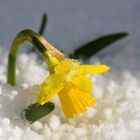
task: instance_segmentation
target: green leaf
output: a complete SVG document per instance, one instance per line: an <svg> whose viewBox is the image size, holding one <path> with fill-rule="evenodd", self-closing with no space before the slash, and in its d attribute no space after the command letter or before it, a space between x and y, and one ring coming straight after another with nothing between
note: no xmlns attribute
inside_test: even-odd
<svg viewBox="0 0 140 140"><path fill-rule="evenodd" d="M38 33L41 35L43 35L45 31L48 21L47 14L45 12L42 17L41 24L40 22L40 27Z"/></svg>
<svg viewBox="0 0 140 140"><path fill-rule="evenodd" d="M49 102L45 103L47 104L41 105L37 103L33 104L31 104L27 109L23 110L25 111L25 118L32 123L38 120L47 115L52 111L53 111L55 107L53 103Z"/></svg>
<svg viewBox="0 0 140 140"><path fill-rule="evenodd" d="M46 27L48 22L48 18L46 13L44 13L41 20L38 33L41 35L44 35ZM36 49L37 48L31 47L32 48L28 50L28 53L33 52L37 52ZM40 59L40 54L39 57Z"/></svg>
<svg viewBox="0 0 140 140"><path fill-rule="evenodd" d="M82 46L75 50L73 54L71 54L71 57L75 58L79 58L81 56L86 59L87 59L94 55L100 51L105 48L109 45L127 36L128 34L125 32L119 32L121 33L116 33L107 35L99 38L88 43Z"/></svg>

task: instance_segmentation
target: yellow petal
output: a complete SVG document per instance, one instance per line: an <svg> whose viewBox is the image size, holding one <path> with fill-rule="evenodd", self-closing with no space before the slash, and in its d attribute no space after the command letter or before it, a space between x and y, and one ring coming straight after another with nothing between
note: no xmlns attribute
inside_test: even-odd
<svg viewBox="0 0 140 140"><path fill-rule="evenodd" d="M79 63L75 61L72 59L66 59L62 61L55 67L55 74L67 74L75 68Z"/></svg>
<svg viewBox="0 0 140 140"><path fill-rule="evenodd" d="M62 79L63 80L61 75L50 75L50 77L49 75L41 85L41 90L36 101L38 103L42 105L49 101L50 100L57 94L58 94L58 93L61 89L62 91L63 85Z"/></svg>
<svg viewBox="0 0 140 140"><path fill-rule="evenodd" d="M82 92L74 87L73 89L71 86L66 86L68 87L62 88L64 89L60 91L58 95L59 95L60 100L62 108L64 113L67 118L71 118L75 116L73 115L76 115L86 111L86 108L92 106L94 103L95 105L96 100L88 93L86 93Z"/></svg>
<svg viewBox="0 0 140 140"><path fill-rule="evenodd" d="M83 76L74 76L76 77L72 77L69 81L70 82L76 86L78 87L78 89L84 92L91 93L92 87L92 83L91 82L87 77Z"/></svg>
<svg viewBox="0 0 140 140"><path fill-rule="evenodd" d="M96 64L98 65L80 65L80 66L76 68L76 72L80 75L81 74L89 74L87 73L95 74L102 73L108 71L110 68L108 66L100 64Z"/></svg>
<svg viewBox="0 0 140 140"><path fill-rule="evenodd" d="M51 74L54 73L54 68L56 65L60 63L60 61L55 57L53 53L55 53L51 51L47 51L45 55L47 56L43 58L47 59L46 60L48 64L48 69Z"/></svg>

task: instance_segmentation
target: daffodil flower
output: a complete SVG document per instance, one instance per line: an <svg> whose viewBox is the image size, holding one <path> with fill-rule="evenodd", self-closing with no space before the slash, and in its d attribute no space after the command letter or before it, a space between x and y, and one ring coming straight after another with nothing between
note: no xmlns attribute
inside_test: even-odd
<svg viewBox="0 0 140 140"><path fill-rule="evenodd" d="M20 32L19 32L12 43L9 54L8 58L8 62L7 81L9 84L14 85L16 84L16 71L15 73L16 67L16 58L19 48L24 41L29 41L35 45L37 49L41 52L48 65L48 69L50 73L50 74L44 81L40 86L41 88L40 93L39 93L37 98L36 103L43 105L51 100L54 96L58 95L64 113L67 118L71 118L78 114L86 111L86 108L92 106L96 101L95 99L92 95L91 97L92 83L90 79L89 74L96 74L108 71L109 67L105 65L81 65L78 61L71 59L65 59L64 54L51 45L44 37L36 33L31 30L24 30ZM31 118L30 115L27 117ZM34 119L33 117L32 120Z"/></svg>
<svg viewBox="0 0 140 140"><path fill-rule="evenodd" d="M62 108L64 113L67 118L73 118L74 116L86 111L87 107L89 107L96 103L96 102L95 98L91 95L92 87L92 83L90 79L89 74L96 74L105 72L109 70L109 66L98 64L100 65L81 65L78 61L71 59L64 59L60 61L55 60L50 53L47 53L49 60L48 62L49 66L50 75L46 77L46 78L42 84L40 85L41 89L40 93L38 95L36 102L42 105L46 103L51 100L54 96L58 95L59 98L61 103Z"/></svg>

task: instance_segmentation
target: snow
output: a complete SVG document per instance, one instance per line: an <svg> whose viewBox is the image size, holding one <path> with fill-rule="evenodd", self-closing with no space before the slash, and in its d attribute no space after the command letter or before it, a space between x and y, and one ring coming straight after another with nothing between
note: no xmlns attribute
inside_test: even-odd
<svg viewBox="0 0 140 140"><path fill-rule="evenodd" d="M6 83L6 74L7 56L7 52L0 50L0 140L41 140L103 140L138 140L140 136L140 113L139 109L140 107L140 80L138 77L134 77L129 70L119 71L116 77L116 73L112 70L105 74L95 76L94 75L92 79L94 87L92 92L93 96L97 99L96 105L90 108L88 108L86 112L75 117L74 119L68 120L65 118L61 109L60 104L57 97L52 100L56 105L56 109L47 116L40 120L32 124L26 121L23 116L22 110L35 101L36 96L40 89L39 89L38 85L45 77L48 73L46 64L38 60L36 54L29 54L21 53L18 58L17 65L17 75L18 83L14 88ZM123 60L121 63L124 64Z"/></svg>

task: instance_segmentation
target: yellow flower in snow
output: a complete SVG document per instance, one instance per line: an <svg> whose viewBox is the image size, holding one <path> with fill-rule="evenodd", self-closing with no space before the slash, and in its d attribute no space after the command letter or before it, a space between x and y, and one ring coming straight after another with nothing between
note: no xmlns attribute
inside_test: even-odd
<svg viewBox="0 0 140 140"><path fill-rule="evenodd" d="M90 79L88 75L86 74L96 74L105 72L109 70L109 67L105 65L81 65L80 62L76 61L72 59L65 59L57 62L54 67L53 71L44 81L40 86L41 86L41 90L39 94L36 102L42 105L49 101L50 100L56 95L58 95L61 103L62 108L64 113L67 118L71 118L78 114L86 111L86 108L91 106L96 103L95 97L91 96L92 84Z"/></svg>

